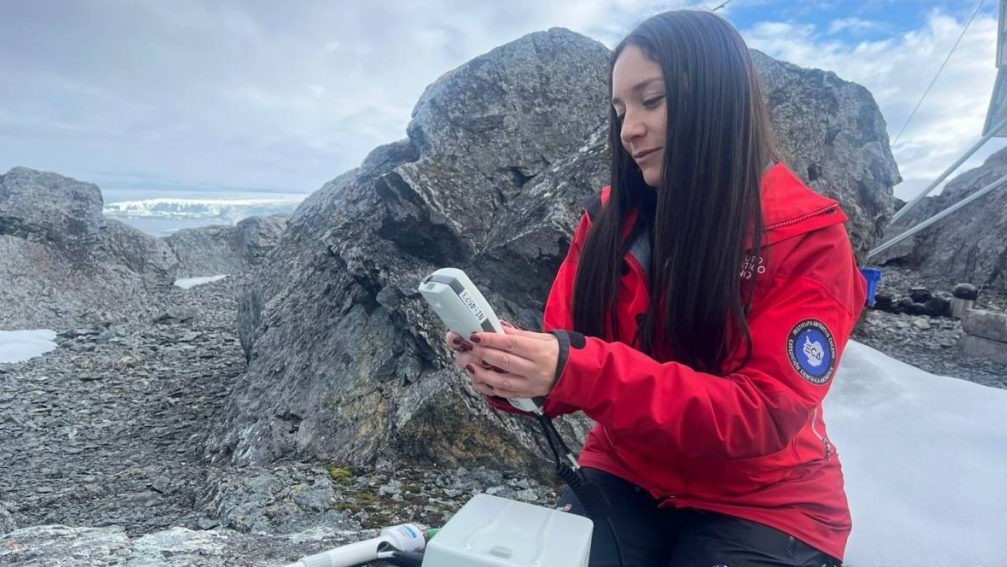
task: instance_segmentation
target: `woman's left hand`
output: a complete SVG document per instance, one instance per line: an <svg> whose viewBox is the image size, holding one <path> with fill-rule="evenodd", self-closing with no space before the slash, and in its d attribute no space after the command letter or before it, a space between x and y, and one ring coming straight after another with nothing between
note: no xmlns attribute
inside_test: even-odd
<svg viewBox="0 0 1007 567"><path fill-rule="evenodd" d="M469 339L473 347L471 354L495 369L473 364L467 364L465 368L475 384L484 384L491 388L488 393L506 398L531 398L547 395L555 382L555 375L559 354L559 342L553 334L537 333L504 326L504 334L482 332L473 334Z"/></svg>

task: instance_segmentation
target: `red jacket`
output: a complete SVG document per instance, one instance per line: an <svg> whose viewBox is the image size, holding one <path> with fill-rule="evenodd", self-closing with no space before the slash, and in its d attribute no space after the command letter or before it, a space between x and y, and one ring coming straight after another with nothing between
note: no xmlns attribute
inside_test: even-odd
<svg viewBox="0 0 1007 567"><path fill-rule="evenodd" d="M837 452L827 435L821 406L844 348L866 300L866 284L860 273L843 223L848 220L836 202L809 189L783 165L775 165L763 177L764 259L751 259L741 268L742 278L758 272L749 318L753 347L748 364L726 377L703 373L677 362L661 363L629 345L560 331L573 329L572 297L580 251L591 225L590 216L583 216L553 285L544 313L544 327L560 336L562 372L547 398L546 411L552 415L582 410L596 422L579 459L582 465L605 470L646 489L665 506L689 507L719 512L773 526L840 560L852 526ZM650 300L645 267L632 251L625 257L630 269L620 280L617 300L622 306L618 323L622 337L635 337L637 316L644 313ZM725 367L737 367L745 353L743 347Z"/></svg>

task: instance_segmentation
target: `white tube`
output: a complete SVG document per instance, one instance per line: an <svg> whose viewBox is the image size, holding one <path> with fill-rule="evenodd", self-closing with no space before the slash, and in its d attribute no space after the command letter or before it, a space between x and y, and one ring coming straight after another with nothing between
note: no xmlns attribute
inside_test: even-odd
<svg viewBox="0 0 1007 567"><path fill-rule="evenodd" d="M389 543L385 537L379 537L355 543L346 545L323 552L305 557L288 567L350 567L378 559L378 552L382 543Z"/></svg>
<svg viewBox="0 0 1007 567"><path fill-rule="evenodd" d="M306 557L285 567L351 567L372 561L377 560L379 551L383 551L387 548L393 548L400 551L422 551L425 545L423 533L419 528L411 524L403 524L391 527L383 528L379 537L346 545Z"/></svg>

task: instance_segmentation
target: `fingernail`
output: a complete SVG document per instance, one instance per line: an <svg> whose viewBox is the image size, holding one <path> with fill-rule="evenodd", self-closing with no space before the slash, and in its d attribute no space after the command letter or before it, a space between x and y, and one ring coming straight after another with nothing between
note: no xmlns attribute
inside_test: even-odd
<svg viewBox="0 0 1007 567"><path fill-rule="evenodd" d="M459 336L457 336L453 338L452 342L456 345L461 345L463 341L463 339Z"/></svg>
<svg viewBox="0 0 1007 567"><path fill-rule="evenodd" d="M466 343L462 343L461 348L462 352L467 352L471 351L473 348L472 344Z"/></svg>
<svg viewBox="0 0 1007 567"><path fill-rule="evenodd" d="M481 342L481 339L477 336L474 334L470 336L470 338L471 342L476 343L478 343L477 344Z"/></svg>
<svg viewBox="0 0 1007 567"><path fill-rule="evenodd" d="M487 370L493 370L495 367L484 361L481 361L481 367Z"/></svg>
<svg viewBox="0 0 1007 567"><path fill-rule="evenodd" d="M474 368L471 364L467 364L465 367L465 369L468 373L473 374L475 373L475 369Z"/></svg>

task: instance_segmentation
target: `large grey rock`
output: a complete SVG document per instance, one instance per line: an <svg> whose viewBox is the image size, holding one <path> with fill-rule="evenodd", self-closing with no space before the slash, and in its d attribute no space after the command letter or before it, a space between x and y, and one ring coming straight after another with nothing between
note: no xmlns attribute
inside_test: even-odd
<svg viewBox="0 0 1007 567"><path fill-rule="evenodd" d="M78 258L87 255L100 239L100 232L104 225L102 213L103 202L99 188L94 184L82 182L53 173L37 171L22 167L16 167L0 177L0 235L8 235L53 245L62 251Z"/></svg>
<svg viewBox="0 0 1007 567"><path fill-rule="evenodd" d="M524 37L461 66L430 86L416 105L408 139L375 149L358 168L339 176L306 200L290 219L287 231L240 302L240 334L250 366L234 392L207 449L210 458L244 464L290 459L356 464L415 462L533 469L542 464L538 434L523 420L497 414L472 391L441 341L445 330L415 291L420 279L436 268L454 266L466 269L503 317L529 328L538 328L544 298L582 210L581 203L607 181L608 50L596 42L562 29ZM769 76L771 104L784 141L800 173L814 172L813 185L842 199L851 216L858 247L869 247L890 210L891 186L897 177L878 110L867 92L830 74L761 61ZM582 439L590 422L580 418L564 423L568 440ZM806 126L829 132L787 143L790 133ZM807 98L801 105L790 105L786 97Z"/></svg>
<svg viewBox="0 0 1007 567"><path fill-rule="evenodd" d="M234 230L232 226L215 225L179 230L166 237L165 241L179 260L178 278L197 277L228 274L236 274L244 271L246 265L233 251L230 241Z"/></svg>
<svg viewBox="0 0 1007 567"><path fill-rule="evenodd" d="M101 258L108 262L121 264L135 273L154 278L157 282L162 282L172 275L177 269L178 260L169 246L162 240L142 232L114 219L107 219L98 248Z"/></svg>
<svg viewBox="0 0 1007 567"><path fill-rule="evenodd" d="M177 261L169 248L162 242L114 220L105 220L101 212L102 199L98 187L51 173L15 168L0 178L0 328L63 328L84 324L145 318L157 311L164 291L170 283Z"/></svg>
<svg viewBox="0 0 1007 567"><path fill-rule="evenodd" d="M260 264L266 255L276 244L287 224L284 216L252 217L242 220L234 226L210 226L179 230L164 239L178 259L179 265L177 277L197 277L224 274L241 274Z"/></svg>
<svg viewBox="0 0 1007 567"><path fill-rule="evenodd" d="M242 464L296 455L354 464L401 458L452 464L530 467L541 458L526 449L535 439L518 420L498 417L455 370L442 343L444 329L414 291L420 279L439 266L455 265L469 268L503 316L535 328L545 294L580 212L577 201L597 191L606 176L597 149L578 152L585 145L604 146L597 134L607 117L607 50L596 42L561 29L532 35L498 49L454 71L429 88L418 103L409 129L410 140L379 148L356 170L342 175L305 201L290 219L287 232L242 303L242 341L249 348L250 366L245 382L236 389L227 422L212 451ZM498 282L497 277L515 281L515 288Z"/></svg>
<svg viewBox="0 0 1007 567"><path fill-rule="evenodd" d="M784 156L793 170L816 191L839 200L850 219L847 228L856 251L862 256L880 240L884 228L893 214L893 186L901 180L891 151L883 117L870 92L862 86L843 80L832 72L805 69L775 60L754 50L753 58L763 84L774 130Z"/></svg>
<svg viewBox="0 0 1007 567"><path fill-rule="evenodd" d="M1007 188L1000 187L955 212L908 240L881 254L876 260L880 263L893 263L917 269L928 275L952 278L985 287L989 286L1007 291L1007 229ZM890 238L957 203L1007 174L1007 149L1002 149L989 157L981 167L964 172L950 181L939 195L926 198L897 223L887 229L886 237Z"/></svg>

